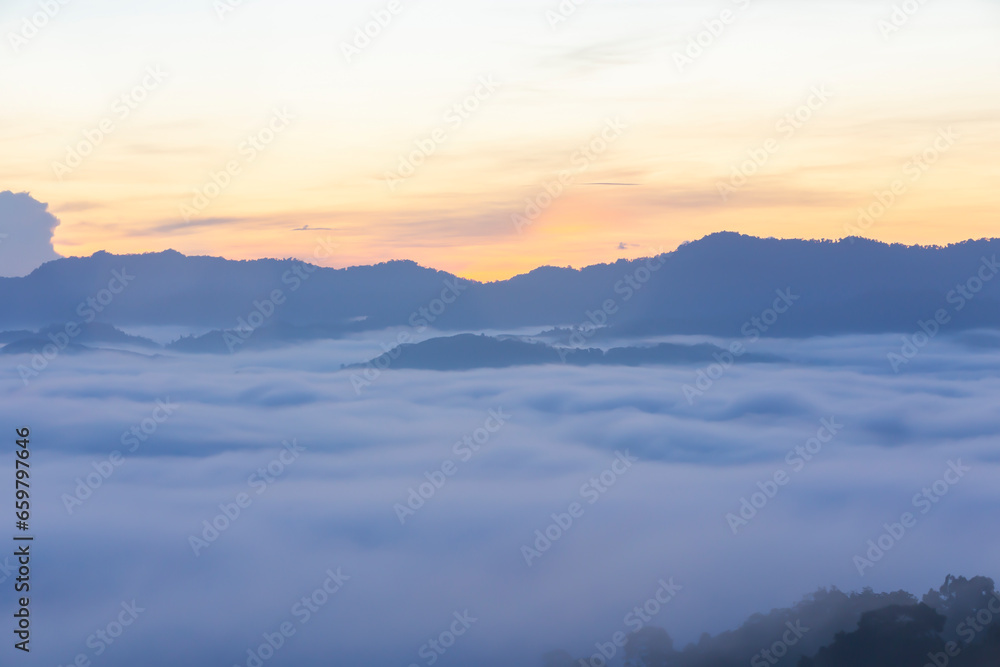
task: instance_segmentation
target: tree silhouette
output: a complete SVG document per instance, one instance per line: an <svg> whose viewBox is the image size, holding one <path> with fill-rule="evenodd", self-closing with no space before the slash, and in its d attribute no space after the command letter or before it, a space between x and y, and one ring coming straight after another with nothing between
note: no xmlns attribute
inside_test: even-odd
<svg viewBox="0 0 1000 667"><path fill-rule="evenodd" d="M648 627L628 635L624 650L624 667L729 667L748 664L778 667L921 667L1000 667L1000 613L996 612L998 598L993 579L981 576L968 578L949 575L938 589L929 590L920 601L906 590L879 594L869 588L849 594L833 589L819 589L793 606L751 615L741 626L715 635L703 634L700 639L677 651L669 634L662 628ZM579 667L580 662L564 651L554 651L544 656L544 667ZM794 642L786 638L781 658L772 647L786 636L794 636Z"/></svg>
<svg viewBox="0 0 1000 667"><path fill-rule="evenodd" d="M928 605L922 603L917 605L892 605L863 615L856 631L849 633L838 633L832 645L821 649L814 659L803 658L799 663L799 667L884 667L889 664L895 667L921 667L926 664L928 654L942 652L946 644L939 634L943 629L946 618Z"/></svg>
<svg viewBox="0 0 1000 667"><path fill-rule="evenodd" d="M657 627L646 627L636 632L629 634L625 646L625 664L629 667L667 667L671 658L675 653L673 640L664 629Z"/></svg>
<svg viewBox="0 0 1000 667"><path fill-rule="evenodd" d="M995 587L993 579L981 576L977 576L970 579L948 575L943 585L937 590L931 589L923 598L923 602L948 618L943 635L946 641L964 642L957 632L957 627L968 618L974 616L980 610L985 609L994 597Z"/></svg>

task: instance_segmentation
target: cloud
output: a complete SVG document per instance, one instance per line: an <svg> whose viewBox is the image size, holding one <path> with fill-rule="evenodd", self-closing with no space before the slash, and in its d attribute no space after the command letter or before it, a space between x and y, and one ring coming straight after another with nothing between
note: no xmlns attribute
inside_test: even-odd
<svg viewBox="0 0 1000 667"><path fill-rule="evenodd" d="M995 576L1000 536L987 530L1000 497L995 435L1000 429L1000 348L978 340L937 338L898 376L884 356L900 342L889 335L758 341L759 351L797 360L787 364L735 363L692 406L680 390L696 376L693 367L623 368L538 367L461 372L386 371L359 396L339 364L369 359L379 342L346 340L230 356L184 355L144 359L106 353L58 357L26 388L15 371L25 357L0 357L0 422L32 426L40 453L37 471L38 571L46 580L37 597L38 664L64 664L88 650L85 638L115 619L121 602L135 600L148 611L100 659L105 667L246 664L248 650L288 618L292 605L322 584L327 569L340 567L352 579L306 624L281 649L272 664L423 665L418 648L447 629L454 613L468 609L479 620L439 664L530 665L552 647L587 656L624 626L622 617L655 594L659 580L672 578L685 589L654 618L682 646L706 632L735 628L752 613L789 605L820 586L925 592L949 572ZM724 519L778 470L790 471L786 455L815 435L824 417L845 425L735 536ZM121 435L151 417L158 398L181 406L70 516L60 500L115 450L124 451ZM920 515L917 526L860 578L851 559L906 510ZM519 550L574 501L586 512L529 568ZM197 558L187 540L243 492L254 502ZM393 509L450 458L458 469L403 526ZM923 516L911 501L958 459L973 469ZM307 450L258 495L248 478L276 457L281 441L293 438ZM458 460L453 445L483 426L489 410L500 408L511 418L469 461ZM612 465L618 449L640 460L591 506L579 488ZM0 477L11 479L12 462L0 458Z"/></svg>
<svg viewBox="0 0 1000 667"><path fill-rule="evenodd" d="M47 210L48 205L34 199L27 193L15 193L3 190L0 194L0 277L19 277L27 275L44 263L62 257L53 249L52 240L54 229L60 224L58 219Z"/></svg>
<svg viewBox="0 0 1000 667"><path fill-rule="evenodd" d="M214 217L188 221L174 221L169 223L165 223L155 227L151 230L141 233L160 232L184 232L185 230L220 226L231 226L240 223L247 222L247 218L223 217Z"/></svg>

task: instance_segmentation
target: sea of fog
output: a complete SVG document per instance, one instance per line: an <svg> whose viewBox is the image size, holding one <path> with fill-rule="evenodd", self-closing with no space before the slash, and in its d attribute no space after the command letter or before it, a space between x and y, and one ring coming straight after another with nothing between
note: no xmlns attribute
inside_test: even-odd
<svg viewBox="0 0 1000 667"><path fill-rule="evenodd" d="M506 666L539 664L542 653L559 647L579 656L640 623L665 627L679 645L739 625L749 614L791 604L821 586L924 592L951 574L999 576L1000 536L994 528L1000 499L1000 348L993 333L935 339L895 372L886 357L903 345L898 335L757 341L752 351L782 356L788 363L736 363L697 385L700 369L692 366L639 368L543 366L461 372L385 371L360 388L340 365L379 355L378 339L356 339L226 356L102 352L59 356L25 385L16 369L27 357L0 356L0 422L7 431L0 477L12 479L15 427L29 427L32 453L32 652L16 664L121 666L230 665ZM7 548L0 560L5 601L16 571Z"/></svg>

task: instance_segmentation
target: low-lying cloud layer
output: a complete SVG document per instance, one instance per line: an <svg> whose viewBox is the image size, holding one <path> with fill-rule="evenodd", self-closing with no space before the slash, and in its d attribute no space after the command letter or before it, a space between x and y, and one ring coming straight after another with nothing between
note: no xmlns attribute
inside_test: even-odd
<svg viewBox="0 0 1000 667"><path fill-rule="evenodd" d="M634 630L627 615L671 581L682 588L645 625L666 627L679 646L740 624L749 614L791 604L820 586L926 591L950 573L994 575L1000 538L989 529L998 504L1000 352L991 333L932 341L896 374L886 358L903 344L897 335L759 342L756 352L780 354L796 363L640 368L547 366L445 373L389 369L359 393L340 364L371 357L355 340L228 356L60 355L26 385L16 370L29 357L5 356L0 374L0 422L32 428L36 546L34 604L37 643L25 665L69 664L81 653L98 665L251 665L266 637L292 629L264 665L533 665L552 648L588 656L617 632ZM908 512L915 521L899 538L882 536ZM132 621L117 638L107 634L121 618ZM702 369L711 382L691 396ZM11 460L3 459L0 473L10 479Z"/></svg>

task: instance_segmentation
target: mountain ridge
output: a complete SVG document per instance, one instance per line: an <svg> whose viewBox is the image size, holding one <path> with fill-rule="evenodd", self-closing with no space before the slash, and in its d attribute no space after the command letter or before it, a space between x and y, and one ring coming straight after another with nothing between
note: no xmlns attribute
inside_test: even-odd
<svg viewBox="0 0 1000 667"><path fill-rule="evenodd" d="M400 327L449 331L508 330L530 327L601 325L617 335L694 334L737 336L751 319L767 312L779 290L795 295L795 305L765 329L756 325L758 335L801 336L861 332L909 332L944 307L954 316L949 326L955 330L1000 327L1000 280L994 281L1000 239L969 240L944 246L904 246L854 237L840 240L768 239L721 231L654 257L621 260L576 269L544 266L502 281L477 282L406 260L335 269L290 259L229 260L210 256L186 256L174 250L132 255L104 253L49 261L24 278L0 278L0 330L39 328L66 321L97 321L117 326L170 325L222 331L240 328L251 318L291 328L318 328L336 335ZM952 313L949 296L968 282L978 290ZM116 273L129 283L114 282Z"/></svg>

